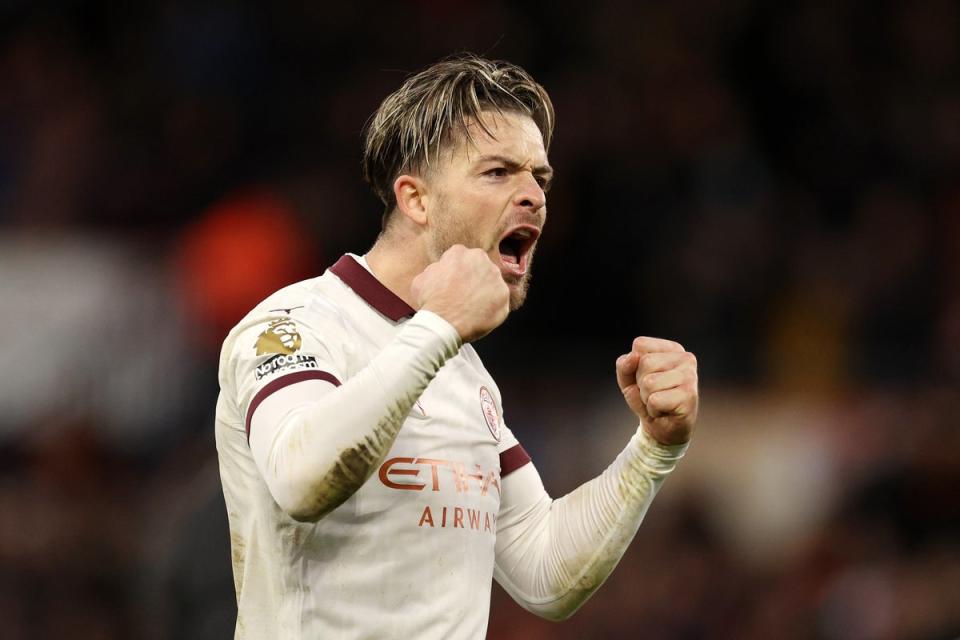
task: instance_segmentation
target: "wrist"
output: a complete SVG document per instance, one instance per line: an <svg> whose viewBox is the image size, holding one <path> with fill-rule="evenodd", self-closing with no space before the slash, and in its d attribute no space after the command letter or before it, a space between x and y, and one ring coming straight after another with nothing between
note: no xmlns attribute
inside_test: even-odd
<svg viewBox="0 0 960 640"><path fill-rule="evenodd" d="M689 441L676 444L666 444L662 443L649 433L642 423L638 428L635 438L636 446L642 457L653 466L667 465L672 469L676 462L683 457L689 445Z"/></svg>
<svg viewBox="0 0 960 640"><path fill-rule="evenodd" d="M691 438L691 433L687 431L676 430L665 433L659 433L654 429L648 427L645 421L641 421L641 430L652 440L663 446L676 446L687 445Z"/></svg>

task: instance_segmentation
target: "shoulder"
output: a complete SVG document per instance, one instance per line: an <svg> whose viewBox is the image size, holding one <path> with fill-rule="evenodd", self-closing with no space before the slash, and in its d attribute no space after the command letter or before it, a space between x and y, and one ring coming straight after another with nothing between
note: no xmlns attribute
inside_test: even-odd
<svg viewBox="0 0 960 640"><path fill-rule="evenodd" d="M259 303L233 327L224 341L220 356L221 367L229 361L243 354L261 355L269 351L278 352L295 351L309 343L315 344L319 342L331 347L338 341L346 340L350 325L346 293L343 284L328 270L323 275L286 286L272 294Z"/></svg>

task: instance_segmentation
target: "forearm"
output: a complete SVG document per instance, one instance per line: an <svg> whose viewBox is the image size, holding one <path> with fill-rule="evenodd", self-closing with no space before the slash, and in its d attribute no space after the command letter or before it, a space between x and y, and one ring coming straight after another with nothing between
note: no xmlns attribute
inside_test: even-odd
<svg viewBox="0 0 960 640"><path fill-rule="evenodd" d="M295 519L315 521L343 503L366 481L388 452L411 408L446 360L457 353L461 343L455 330L441 318L428 312L420 312L405 324L393 340L367 366L335 389L327 384L318 398L301 399L291 393L293 404L285 403L279 393L265 401L253 416L250 442L255 461L277 504Z"/></svg>
<svg viewBox="0 0 960 640"><path fill-rule="evenodd" d="M518 504L501 515L498 528L496 576L501 585L525 608L545 618L557 620L571 616L609 576L633 538L656 493L685 450L687 446L663 447L639 429L628 445L603 473L560 499L551 501L542 487L534 468L523 469L504 479L504 495L513 490L518 493Z"/></svg>

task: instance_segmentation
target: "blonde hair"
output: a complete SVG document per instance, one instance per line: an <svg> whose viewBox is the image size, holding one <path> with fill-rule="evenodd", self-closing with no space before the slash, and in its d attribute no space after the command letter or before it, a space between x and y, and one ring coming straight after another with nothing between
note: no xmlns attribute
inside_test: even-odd
<svg viewBox="0 0 960 640"><path fill-rule="evenodd" d="M445 59L411 76L382 102L365 127L362 165L364 178L385 205L384 220L396 206L393 183L397 176L406 171L418 172L428 168L444 145L459 139L472 141L467 124L474 122L490 136L490 132L480 115L484 111L512 112L530 116L542 134L545 148L549 150L555 122L553 105L545 89L520 67L504 61L493 61L465 52Z"/></svg>

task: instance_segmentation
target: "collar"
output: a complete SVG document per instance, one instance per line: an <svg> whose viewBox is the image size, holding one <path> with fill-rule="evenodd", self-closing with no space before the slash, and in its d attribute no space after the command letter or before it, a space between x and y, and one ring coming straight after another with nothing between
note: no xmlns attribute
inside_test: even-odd
<svg viewBox="0 0 960 640"><path fill-rule="evenodd" d="M369 271L350 255L346 253L329 269L354 291L359 296L380 313L395 322L414 314L415 310L385 286Z"/></svg>

